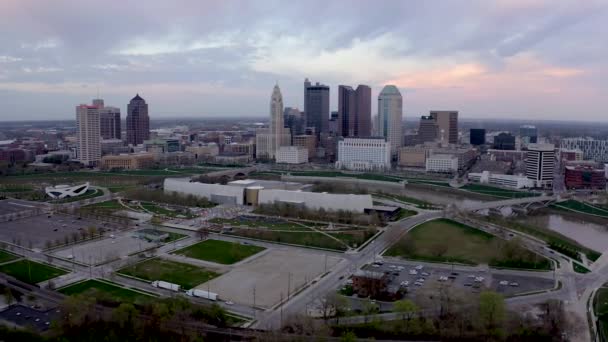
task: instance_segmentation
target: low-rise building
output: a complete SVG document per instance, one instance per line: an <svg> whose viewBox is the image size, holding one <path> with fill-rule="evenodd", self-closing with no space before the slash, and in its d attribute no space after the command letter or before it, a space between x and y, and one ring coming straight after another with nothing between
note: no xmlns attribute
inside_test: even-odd
<svg viewBox="0 0 608 342"><path fill-rule="evenodd" d="M523 175L517 175L495 174L488 171L484 171L480 173L469 173L467 176L469 180L485 184L516 189L533 188L535 182Z"/></svg>
<svg viewBox="0 0 608 342"><path fill-rule="evenodd" d="M146 151L150 152L161 153L176 152L181 151L180 140L176 138L154 138L156 139L145 140L143 143Z"/></svg>
<svg viewBox="0 0 608 342"><path fill-rule="evenodd" d="M565 185L567 189L606 189L606 180L605 171L606 170L587 165L582 165L570 166L565 166L564 179Z"/></svg>
<svg viewBox="0 0 608 342"><path fill-rule="evenodd" d="M423 147L403 147L399 149L398 160L398 165L404 167L410 167L425 168L426 164L426 158L428 154L428 150Z"/></svg>
<svg viewBox="0 0 608 342"><path fill-rule="evenodd" d="M308 151L308 157L310 158L314 156L316 152L317 143L317 139L315 135L296 135L294 136L293 137L293 145L296 146L305 147Z"/></svg>
<svg viewBox="0 0 608 342"><path fill-rule="evenodd" d="M458 171L458 157L450 154L436 154L429 156L426 160L426 172L449 173L454 173Z"/></svg>
<svg viewBox="0 0 608 342"><path fill-rule="evenodd" d="M247 165L251 160L250 155L243 153L237 153L225 152L217 155L213 159L216 164L227 165Z"/></svg>
<svg viewBox="0 0 608 342"><path fill-rule="evenodd" d="M215 143L207 143L209 144L204 144L188 146L185 148L186 152L191 152L196 160L204 160L209 159L218 155L219 153L219 146Z"/></svg>
<svg viewBox="0 0 608 342"><path fill-rule="evenodd" d="M560 149L560 160L563 161L581 161L584 159L584 155L583 151L575 149Z"/></svg>
<svg viewBox="0 0 608 342"><path fill-rule="evenodd" d="M115 169L132 170L148 168L154 165L155 161L154 155L147 153L138 153L134 154L108 155L101 158L101 168L108 170Z"/></svg>
<svg viewBox="0 0 608 342"><path fill-rule="evenodd" d="M297 164L303 164L308 162L309 155L308 154L308 150L306 147L296 146L283 146L278 149L276 159L276 163Z"/></svg>
<svg viewBox="0 0 608 342"><path fill-rule="evenodd" d="M233 142L224 146L224 153L234 153L250 155L248 156L252 159L253 159L255 152L255 146L254 144L250 142L244 143L239 143Z"/></svg>
<svg viewBox="0 0 608 342"><path fill-rule="evenodd" d="M391 165L391 147L384 137L373 137L371 138L342 138L338 143L338 159L336 162L336 168L342 168L354 170L381 170L390 169Z"/></svg>
<svg viewBox="0 0 608 342"><path fill-rule="evenodd" d="M353 288L354 292L355 292L361 296L377 297L385 292L389 281L388 275L382 272L369 271L365 270L359 270L352 275Z"/></svg>

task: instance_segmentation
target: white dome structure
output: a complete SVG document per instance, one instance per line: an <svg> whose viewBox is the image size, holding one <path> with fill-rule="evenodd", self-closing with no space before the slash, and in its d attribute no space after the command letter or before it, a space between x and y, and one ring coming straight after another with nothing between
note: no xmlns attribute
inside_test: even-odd
<svg viewBox="0 0 608 342"><path fill-rule="evenodd" d="M45 188L47 195L54 199L60 199L79 196L85 193L89 188L89 182L86 183L72 186L68 185L58 185L50 187Z"/></svg>

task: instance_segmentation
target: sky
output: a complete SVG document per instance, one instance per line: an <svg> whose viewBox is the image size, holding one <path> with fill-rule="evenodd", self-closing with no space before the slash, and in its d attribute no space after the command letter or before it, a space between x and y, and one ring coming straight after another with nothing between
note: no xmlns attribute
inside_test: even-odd
<svg viewBox="0 0 608 342"><path fill-rule="evenodd" d="M269 115L269 101L275 82L281 87L285 106L302 107L304 78L329 85L332 111L337 107L338 84L371 86L374 99L385 84L396 84L404 97L404 117L416 117L435 109L455 109L465 118L562 119L608 122L608 43L608 1L582 0L561 1L483 0L427 0L423 1L389 0L223 1L191 0L0 0L0 120L73 119L77 104L90 102L99 93L108 105L120 107L124 114L128 100L138 93L148 101L151 118L190 117L261 117Z"/></svg>

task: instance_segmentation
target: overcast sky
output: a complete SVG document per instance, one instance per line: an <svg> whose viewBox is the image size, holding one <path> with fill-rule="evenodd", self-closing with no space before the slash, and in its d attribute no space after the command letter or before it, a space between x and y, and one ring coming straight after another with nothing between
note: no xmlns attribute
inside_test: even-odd
<svg viewBox="0 0 608 342"><path fill-rule="evenodd" d="M269 100L275 81L281 86L285 105L302 107L304 77L330 85L332 111L337 105L337 84L369 84L375 98L384 84L397 84L404 97L404 116L411 117L427 113L430 109L456 109L469 118L499 117L545 119L608 120L608 2L587 0L558 1L483 0L389 1L376 0L322 1L137 0L0 0L0 120L73 118L76 104L89 102L99 91L106 104L117 106L124 112L129 99L138 93L149 103L151 117L185 117L267 116L269 109Z"/></svg>

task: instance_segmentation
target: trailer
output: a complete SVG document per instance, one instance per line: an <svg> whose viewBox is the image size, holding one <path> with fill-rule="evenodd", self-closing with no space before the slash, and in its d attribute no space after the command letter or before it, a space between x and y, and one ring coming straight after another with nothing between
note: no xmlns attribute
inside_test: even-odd
<svg viewBox="0 0 608 342"><path fill-rule="evenodd" d="M161 288L176 292L179 292L181 287L180 285L167 282L159 280L151 282L151 285L158 288Z"/></svg>
<svg viewBox="0 0 608 342"><path fill-rule="evenodd" d="M197 289L190 289L185 293L189 296L197 297L207 299L214 301L218 300L218 294L211 292L203 290Z"/></svg>

